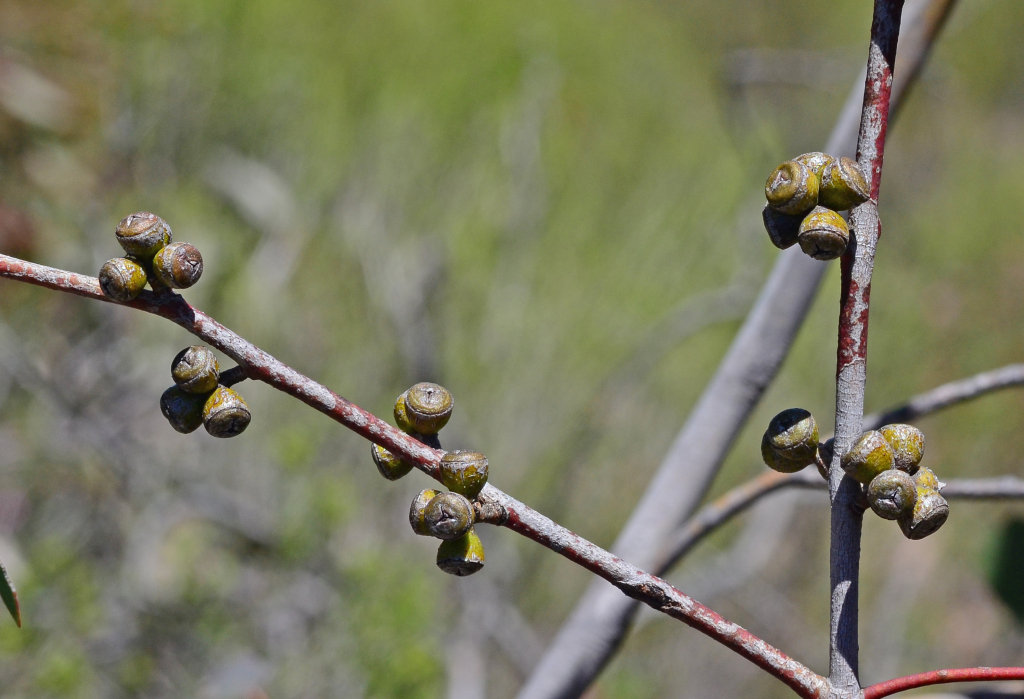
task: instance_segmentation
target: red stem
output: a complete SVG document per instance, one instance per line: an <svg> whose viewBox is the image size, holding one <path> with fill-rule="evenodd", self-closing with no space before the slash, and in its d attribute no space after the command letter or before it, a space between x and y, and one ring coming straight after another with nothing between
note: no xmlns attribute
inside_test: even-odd
<svg viewBox="0 0 1024 699"><path fill-rule="evenodd" d="M880 699L899 692L921 687L939 684L985 681L1014 680L1024 680L1024 667L978 667L974 668L949 669L932 671L890 680L867 687L863 692L863 699Z"/></svg>

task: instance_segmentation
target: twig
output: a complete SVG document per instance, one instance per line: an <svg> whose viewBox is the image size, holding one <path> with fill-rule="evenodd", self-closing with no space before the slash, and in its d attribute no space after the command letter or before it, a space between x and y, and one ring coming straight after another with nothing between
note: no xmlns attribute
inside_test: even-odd
<svg viewBox="0 0 1024 699"><path fill-rule="evenodd" d="M873 685L864 689L863 699L880 699L896 693L920 687L941 684L967 682L1008 680L1024 680L1024 667L979 667L931 671L895 679Z"/></svg>
<svg viewBox="0 0 1024 699"><path fill-rule="evenodd" d="M719 366L613 546L615 553L647 569L656 566L679 526L696 510L709 488L733 442L783 362L805 318L828 265L812 260L794 248L780 254L753 308ZM620 646L638 606L597 581L589 587L548 648L543 659L519 693L519 699L567 699L581 695ZM892 90L894 104L900 101L923 63L955 0L919 0L909 14L905 34L909 49L902 54L899 74ZM854 155L863 98L863 81L857 82L824 150L834 155Z"/></svg>
<svg viewBox="0 0 1024 699"><path fill-rule="evenodd" d="M546 547L605 579L625 594L691 626L764 669L807 699L822 698L826 680L806 667L660 579L620 559L488 484L479 495L475 504L478 521L506 527ZM427 446L286 365L189 304L183 298L171 292L157 293L146 291L135 300L123 305L166 318L234 359L248 375L298 399L369 440L392 451L437 480L441 451ZM99 301L111 302L101 291L97 279L0 255L0 276Z"/></svg>

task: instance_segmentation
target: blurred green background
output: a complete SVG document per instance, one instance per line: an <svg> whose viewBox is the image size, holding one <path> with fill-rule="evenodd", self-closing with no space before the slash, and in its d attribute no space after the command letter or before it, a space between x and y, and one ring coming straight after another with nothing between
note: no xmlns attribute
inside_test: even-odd
<svg viewBox="0 0 1024 699"><path fill-rule="evenodd" d="M441 440L488 454L493 482L599 544L609 546L721 357L776 255L760 228L758 194L768 171L785 158L821 147L866 56L870 0L630 0L376 0L1 0L0 5L0 251L91 275L119 252L112 229L128 212L153 210L205 255L206 275L185 297L249 339L378 415L388 415L395 396L417 380L437 380L455 393L456 413ZM377 475L366 442L263 384L240 385L255 414L249 431L231 441L174 433L158 413L171 358L193 338L161 319L3 281L0 294L0 550L22 594L25 629L0 619L0 697L199 697L205 699L511 697L590 579L588 573L507 531L484 528L488 567L472 579L450 580L434 567L434 544L410 533L407 503L429 481L419 472L392 484ZM884 229L874 286L867 408L876 410L943 382L1024 358L1024 49L1020 0L962 0L890 137L881 201ZM945 666L1022 664L1021 623L998 596L1009 522L1023 506L957 503L948 524L928 541L907 543L894 525L869 517L865 528L861 648L865 682ZM719 532L670 576L690 593L823 673L827 668L828 513L821 492L779 496ZM591 698L789 696L781 684L681 624L645 615ZM757 440L771 415L792 404L807 407L831 431L838 278L833 269L789 360L725 466L715 493L761 472ZM1012 390L927 419L928 463L942 478L1020 473L1024 395Z"/></svg>

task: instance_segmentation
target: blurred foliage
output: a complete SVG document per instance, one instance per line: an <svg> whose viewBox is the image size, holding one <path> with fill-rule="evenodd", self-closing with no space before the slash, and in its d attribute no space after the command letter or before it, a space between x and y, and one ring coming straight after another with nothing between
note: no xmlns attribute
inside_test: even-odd
<svg viewBox="0 0 1024 699"><path fill-rule="evenodd" d="M254 0L7 0L0 4L0 251L88 273L119 252L111 230L131 210L154 210L204 253L206 276L186 297L270 352L379 415L415 380L438 380L453 391L458 406L442 441L488 454L494 482L602 545L609 545L725 350L775 254L760 229L756 200L767 171L786 157L821 147L864 60L871 10L868 0L545 2ZM405 511L423 476L383 483L370 462L367 445L325 418L261 385L239 385L255 416L248 433L228 442L173 433L158 413L171 359L192 338L156 319L3 281L0 290L0 552L21 592L26 629L0 622L0 695L14 697L437 697L447 690L451 642L467 628L484 629L489 697L512 697L531 656L500 635L509 629L469 603L485 590L546 640L590 581L589 574L507 532L484 531L489 567L457 587L434 567L434 545L410 533ZM1024 48L1014 38L1024 7L1013 0L963 0L890 138L881 203L885 225L874 286L868 407L876 410L936 384L1021 359L1020 291L1024 291ZM1016 505L954 504L950 522L933 538L908 545L893 526L869 520L864 543L864 680L942 666L1020 664L1024 637L986 582L985 544ZM676 575L697 597L822 671L827 665L827 514L819 494L803 494L759 508L697 550ZM677 623L646 617L596 689L598 698L787 696L783 686ZM831 429L838 278L833 269L786 366L726 463L716 493L760 471L757 443L766 420L784 406L803 405ZM929 464L944 478L1019 472L1024 396L1009 391L925 420ZM701 300L724 287L735 293L719 312ZM766 554L758 565L734 553L746 547Z"/></svg>

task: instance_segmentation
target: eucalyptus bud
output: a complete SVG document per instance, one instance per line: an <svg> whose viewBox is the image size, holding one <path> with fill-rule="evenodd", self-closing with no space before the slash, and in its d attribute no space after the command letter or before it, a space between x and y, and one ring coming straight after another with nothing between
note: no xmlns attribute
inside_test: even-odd
<svg viewBox="0 0 1024 699"><path fill-rule="evenodd" d="M447 488L468 498L475 498L487 483L489 466L487 458L478 452L462 450L455 450L446 454L441 458L440 469L440 480Z"/></svg>
<svg viewBox="0 0 1024 699"><path fill-rule="evenodd" d="M136 261L125 258L114 258L104 263L99 272L98 278L99 284L104 295L117 302L124 303L134 299L142 292L147 282L146 269Z"/></svg>
<svg viewBox="0 0 1024 699"><path fill-rule="evenodd" d="M412 470L413 465L404 461L379 445L371 443L371 452L373 460L380 474L388 480L394 481L399 479L408 474Z"/></svg>
<svg viewBox="0 0 1024 699"><path fill-rule="evenodd" d="M916 503L918 494L918 489L912 477L903 470L891 469L880 474L873 479L868 487L867 498L870 507L878 516L888 520L894 520L911 514Z"/></svg>
<svg viewBox="0 0 1024 699"><path fill-rule="evenodd" d="M819 194L819 204L828 208L838 211L849 209L868 200L870 192L865 176L856 162L846 156L831 160L825 167L821 175Z"/></svg>
<svg viewBox="0 0 1024 699"><path fill-rule="evenodd" d="M481 539L471 527L468 532L458 539L442 542L438 549L436 561L438 567L446 573L460 577L472 575L484 567L484 549Z"/></svg>
<svg viewBox="0 0 1024 699"><path fill-rule="evenodd" d="M772 418L766 431L765 438L774 453L785 460L796 462L802 467L814 462L818 444L818 430L815 419L807 410L795 408L782 411Z"/></svg>
<svg viewBox="0 0 1024 699"><path fill-rule="evenodd" d="M918 471L913 476L915 483L918 488L923 488L933 490L940 492L945 484L940 482L932 470L926 467L919 467Z"/></svg>
<svg viewBox="0 0 1024 699"><path fill-rule="evenodd" d="M878 431L869 431L862 434L847 453L841 458L841 466L848 475L861 483L868 484L879 474L893 468L894 460L893 451L890 445Z"/></svg>
<svg viewBox="0 0 1024 699"><path fill-rule="evenodd" d="M251 420L251 414L246 403L238 393L231 389L223 386L218 386L206 400L203 410L203 423L208 433L214 437L223 438L233 437L242 433L248 426Z"/></svg>
<svg viewBox="0 0 1024 699"><path fill-rule="evenodd" d="M820 475L827 481L829 481L829 475L832 462L834 455L834 438L830 438L824 442L819 444L816 454L815 463L817 469Z"/></svg>
<svg viewBox="0 0 1024 699"><path fill-rule="evenodd" d="M833 157L822 152L811 152L800 155L792 160L802 164L810 169L820 180L826 167L829 163L834 161Z"/></svg>
<svg viewBox="0 0 1024 699"><path fill-rule="evenodd" d="M405 393L405 414L414 432L424 435L430 435L437 434L447 423L452 413L453 407L453 398L448 390L436 384L424 382L416 384Z"/></svg>
<svg viewBox="0 0 1024 699"><path fill-rule="evenodd" d="M801 249L804 253L815 259L825 261L840 257L846 250L849 243L849 231L846 221L836 212L819 205L804 218L799 228L798 239Z"/></svg>
<svg viewBox="0 0 1024 699"><path fill-rule="evenodd" d="M180 242L167 245L158 251L153 259L153 272L157 279L166 286L175 289L184 289L193 286L199 279L203 271L203 260L199 250L189 243Z"/></svg>
<svg viewBox="0 0 1024 699"><path fill-rule="evenodd" d="M393 412L397 427L404 432L409 433L415 431L412 424L409 419L407 412L406 400L408 392L407 390L397 398L395 403Z"/></svg>
<svg viewBox="0 0 1024 699"><path fill-rule="evenodd" d="M917 500L911 514L899 518L898 523L903 533L908 539L915 540L925 538L939 529L947 519L949 514L949 505L936 489L918 487L917 492Z"/></svg>
<svg viewBox="0 0 1024 699"><path fill-rule="evenodd" d="M161 412L175 430L185 434L195 431L203 422L203 409L208 396L185 392L178 386L172 386L163 393L160 399Z"/></svg>
<svg viewBox="0 0 1024 699"><path fill-rule="evenodd" d="M764 226L773 245L778 248L785 250L798 242L798 235L803 216L785 214L775 209L767 203L762 212Z"/></svg>
<svg viewBox="0 0 1024 699"><path fill-rule="evenodd" d="M817 205L819 184L818 178L810 168L798 162L787 161L774 170L767 180L765 187L766 199L771 206L782 213L793 215L805 214Z"/></svg>
<svg viewBox="0 0 1024 699"><path fill-rule="evenodd" d="M424 523L431 536L445 540L454 540L464 535L474 525L475 515L471 502L460 494L448 492L435 496L428 504L424 513Z"/></svg>
<svg viewBox="0 0 1024 699"><path fill-rule="evenodd" d="M172 231L165 221L154 214L146 212L137 212L126 217L119 223L115 231L115 236L119 243L126 252L145 261L151 260L155 254L172 240Z"/></svg>
<svg viewBox="0 0 1024 699"><path fill-rule="evenodd" d="M902 424L892 424L882 427L879 431L893 449L895 468L908 472L912 475L916 472L923 457L925 444L924 435L920 430L910 425Z"/></svg>
<svg viewBox="0 0 1024 699"><path fill-rule="evenodd" d="M205 346L191 346L178 353L172 361L171 370L173 381L185 391L192 393L208 394L217 388L219 376L219 364L213 352Z"/></svg>
<svg viewBox="0 0 1024 699"><path fill-rule="evenodd" d="M431 536L431 532L427 526L425 519L426 506L441 492L434 489L424 489L414 499L411 504L409 515L410 524L415 534L423 536Z"/></svg>

